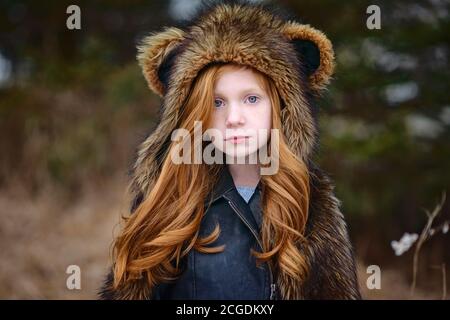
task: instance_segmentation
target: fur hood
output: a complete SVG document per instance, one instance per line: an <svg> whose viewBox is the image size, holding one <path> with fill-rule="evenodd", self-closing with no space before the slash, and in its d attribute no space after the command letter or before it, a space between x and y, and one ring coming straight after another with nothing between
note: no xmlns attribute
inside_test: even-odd
<svg viewBox="0 0 450 320"><path fill-rule="evenodd" d="M281 115L284 133L292 150L307 162L316 142L316 129L310 97L319 94L329 81L334 68L334 56L331 43L323 33L309 26L290 20L285 20L270 7L252 4L238 4L242 1L226 1L218 4L216 0L215 4L205 5L193 19L182 27L167 27L162 31L154 32L143 40L139 47L138 60L150 89L163 98L162 113L158 127L140 146L138 157L134 166L133 187L136 192L147 192L151 183L158 173L157 157L163 158L173 130L178 127L178 121L181 107L188 94L194 79L202 68L213 62L231 62L249 65L267 75L274 81L282 99L283 109Z"/></svg>
<svg viewBox="0 0 450 320"><path fill-rule="evenodd" d="M274 82L282 99L281 116L284 134L291 149L308 164L311 170L311 212L307 227L309 246L302 249L313 272L308 283L304 285L303 296L297 298L359 298L352 247L348 238L344 217L339 210L339 201L333 196L333 187L327 176L312 164L310 159L316 146L317 130L313 101L328 84L334 69L334 55L331 43L323 33L309 26L288 18L274 7L240 1L216 1L210 4L204 4L195 17L180 27L167 27L144 38L138 47L138 60L150 89L162 98L161 118L157 127L139 146L136 160L132 169L130 189L134 198L134 208L151 189L167 151L172 131L178 127L180 110L194 80L201 69L213 62L232 62L251 66L270 77ZM145 296L145 284L131 284L120 292L111 290L111 278L109 275L102 290L103 298L141 298Z"/></svg>

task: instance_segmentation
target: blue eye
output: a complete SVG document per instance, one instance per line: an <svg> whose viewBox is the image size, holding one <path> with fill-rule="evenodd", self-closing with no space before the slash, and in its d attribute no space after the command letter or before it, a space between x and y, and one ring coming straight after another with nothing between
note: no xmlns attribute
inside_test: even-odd
<svg viewBox="0 0 450 320"><path fill-rule="evenodd" d="M256 96L249 96L249 97L248 99L251 104L253 104L257 102L259 98ZM252 99L253 98L255 99Z"/></svg>
<svg viewBox="0 0 450 320"><path fill-rule="evenodd" d="M223 102L219 99L215 99L214 102L215 107L218 108L222 105L218 105L217 102L220 102L218 103Z"/></svg>

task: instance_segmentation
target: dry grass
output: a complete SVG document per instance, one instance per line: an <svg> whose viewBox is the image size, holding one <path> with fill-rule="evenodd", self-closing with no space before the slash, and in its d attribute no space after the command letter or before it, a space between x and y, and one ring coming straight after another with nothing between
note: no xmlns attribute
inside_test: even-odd
<svg viewBox="0 0 450 320"><path fill-rule="evenodd" d="M0 229L0 257L1 261L0 282L0 299L33 299L37 298L50 299L94 299L96 290L109 265L109 250L113 235L113 228L117 225L122 208L126 202L125 179L119 177L100 188L91 186L85 188L80 199L64 206L57 190L46 190L43 195L33 200L16 195L24 193L17 188L0 193L0 204L2 221ZM81 290L69 290L66 286L66 268L73 263L81 268Z"/></svg>
<svg viewBox="0 0 450 320"><path fill-rule="evenodd" d="M113 230L117 233L120 214L126 213L128 201L126 191L126 177L115 177L106 182L84 187L80 198L68 201L60 195L59 191L50 188L41 192L42 196L32 199L25 196L23 191L16 187L0 192L0 206L2 222L0 226L0 299L95 299L97 290L110 264L109 257L110 244L113 238ZM411 299L409 288L410 284L404 275L397 270L382 270L381 290L368 290L365 283L367 277L365 265L358 263L358 272L362 294L365 299ZM81 268L81 290L69 290L66 286L66 268L73 263ZM440 299L440 290L426 291L418 287L413 299Z"/></svg>
<svg viewBox="0 0 450 320"><path fill-rule="evenodd" d="M363 299L376 300L385 299L389 300L396 299L404 300L419 299L423 299L427 300L434 299L441 299L441 293L438 287L428 290L419 287L415 292L413 296L411 296L410 289L411 284L404 273L394 269L387 269L381 268L381 289L379 290L375 289L369 290L366 285L366 280L368 276L366 272L367 267L360 262L358 265L358 274L361 291Z"/></svg>

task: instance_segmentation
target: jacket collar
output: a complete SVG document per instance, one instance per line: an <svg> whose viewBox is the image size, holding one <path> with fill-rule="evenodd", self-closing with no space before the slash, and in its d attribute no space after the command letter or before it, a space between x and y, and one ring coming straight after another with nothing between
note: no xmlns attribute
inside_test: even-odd
<svg viewBox="0 0 450 320"><path fill-rule="evenodd" d="M260 240L258 235L261 228L262 221L261 200L262 180L259 181L253 194L248 203L241 197L236 188L232 177L227 165L223 164L219 172L219 178L218 182L214 187L209 197L205 198L205 209L208 205L208 200L211 199L211 204L222 197L233 203L241 216L252 230L257 239Z"/></svg>
<svg viewBox="0 0 450 320"><path fill-rule="evenodd" d="M225 194L235 189L235 186L234 181L230 173L227 165L226 164L222 164L219 172L219 176L218 181L211 192L211 202L214 202Z"/></svg>
<svg viewBox="0 0 450 320"><path fill-rule="evenodd" d="M217 200L223 196L227 194L234 193L238 193L233 179L227 164L222 164L219 172L219 176L217 184L214 187L210 194L210 196L205 199L205 205L211 198L211 203ZM261 178L255 189L255 193L262 189L262 183Z"/></svg>

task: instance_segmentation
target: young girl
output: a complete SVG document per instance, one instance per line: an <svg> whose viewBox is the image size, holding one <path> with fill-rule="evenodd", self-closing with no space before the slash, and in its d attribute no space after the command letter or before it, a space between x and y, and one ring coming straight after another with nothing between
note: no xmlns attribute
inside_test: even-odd
<svg viewBox="0 0 450 320"><path fill-rule="evenodd" d="M114 262L99 294L102 299L360 299L352 247L349 240L345 221L333 192L332 182L311 160L316 141L316 125L313 99L328 82L334 68L334 58L331 44L324 34L306 25L284 18L271 7L242 2L215 2L205 6L192 21L180 28L172 27L151 35L143 40L138 58L150 88L164 99L159 126L140 146L130 186L134 201L129 216L124 218L124 227L114 244Z"/></svg>

